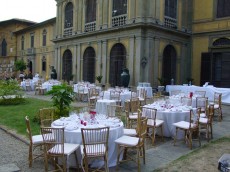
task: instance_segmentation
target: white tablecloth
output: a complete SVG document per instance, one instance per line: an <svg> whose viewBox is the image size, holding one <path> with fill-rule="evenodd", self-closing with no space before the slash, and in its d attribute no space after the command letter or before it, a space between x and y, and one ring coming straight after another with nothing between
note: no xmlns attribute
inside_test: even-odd
<svg viewBox="0 0 230 172"><path fill-rule="evenodd" d="M147 96L148 98L153 97L152 91L152 87L142 87L138 86L137 89L138 90L145 89L147 93Z"/></svg>
<svg viewBox="0 0 230 172"><path fill-rule="evenodd" d="M230 104L230 88L219 88L211 86L204 87L194 86L190 86L174 85L167 85L166 87L166 91L170 93L173 90L181 90L181 91L186 93L190 92L201 91L206 91L206 97L208 97L208 100L213 101L214 97L214 94L215 92L222 93L222 103L226 104Z"/></svg>
<svg viewBox="0 0 230 172"><path fill-rule="evenodd" d="M59 119L53 122L51 126L54 127L60 127L60 126L56 124L61 124L62 122L65 126L65 143L69 143L82 144L82 141L81 128L88 128L103 127L107 126L104 124L108 124L109 120L108 119L104 121L99 122L99 124L93 125L89 125L85 126L77 123L77 115L75 118L76 118L76 120L68 119L71 118L72 118L76 115L72 115L74 116L69 117L64 120L61 120ZM124 130L122 121L115 127L110 127L108 145L108 163L109 167L115 166L116 165L117 157L117 147L114 141L115 140L123 135L124 132L122 131ZM66 162L71 166L75 166L76 164L74 160L74 156L73 155L69 158L69 162ZM71 126L76 126L76 129L70 131L66 129L70 128L68 126L68 125ZM80 148L78 151L78 161L81 161L82 156L81 158ZM99 166L103 165L103 162L99 161L101 162L95 162L94 165Z"/></svg>
<svg viewBox="0 0 230 172"><path fill-rule="evenodd" d="M50 80L48 81L47 81L42 84L42 88L44 88L48 91L50 91L51 90L53 85L59 85L62 83L56 80Z"/></svg>
<svg viewBox="0 0 230 172"><path fill-rule="evenodd" d="M107 105L116 105L116 101L115 100L103 99L99 99L101 100L97 100L96 105L96 112L99 114L105 114L106 116L107 110Z"/></svg>
<svg viewBox="0 0 230 172"><path fill-rule="evenodd" d="M125 92L121 92L120 95L121 103L123 107L125 100L130 100L131 98L131 91L123 91ZM104 91L104 95L103 98L106 99L110 99L110 91Z"/></svg>
<svg viewBox="0 0 230 172"><path fill-rule="evenodd" d="M157 119L160 119L164 121L163 128L163 135L167 137L174 137L176 132L176 129L174 125L172 124L181 121L189 121L190 113L190 111L188 110L183 110L177 111L174 109L165 109L164 111L160 109L158 110L157 111ZM151 117L150 112L148 109L144 108L143 109L143 116ZM178 139L182 139L184 136L184 132L182 131L178 131ZM152 108L155 106L151 105L145 105L144 107Z"/></svg>

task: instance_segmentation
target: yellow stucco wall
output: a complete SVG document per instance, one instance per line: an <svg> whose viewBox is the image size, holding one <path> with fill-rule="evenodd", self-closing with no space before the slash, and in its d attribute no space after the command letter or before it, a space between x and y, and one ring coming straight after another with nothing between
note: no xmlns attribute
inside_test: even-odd
<svg viewBox="0 0 230 172"><path fill-rule="evenodd" d="M193 38L192 59L192 78L194 78L194 82L196 85L200 85L200 79L201 57L201 53L206 52L208 52L209 38L204 36L205 37L197 37Z"/></svg>
<svg viewBox="0 0 230 172"><path fill-rule="evenodd" d="M196 23L196 21L208 20L212 19L213 15L213 0L194 0L193 3L193 19Z"/></svg>

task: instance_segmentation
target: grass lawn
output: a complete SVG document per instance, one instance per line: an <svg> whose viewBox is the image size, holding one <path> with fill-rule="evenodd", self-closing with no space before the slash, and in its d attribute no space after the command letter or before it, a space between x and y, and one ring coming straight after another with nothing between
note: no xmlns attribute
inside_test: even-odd
<svg viewBox="0 0 230 172"><path fill-rule="evenodd" d="M26 135L26 131L25 116L28 116L30 120L31 126L31 128L33 135L41 133L40 132L40 127L38 123L34 122L33 121L34 116L37 114L39 109L46 107L52 107L52 102L48 101L40 100L31 98L27 98L25 103L18 105L0 106L0 125L6 126L7 128L15 130L17 133L21 134Z"/></svg>

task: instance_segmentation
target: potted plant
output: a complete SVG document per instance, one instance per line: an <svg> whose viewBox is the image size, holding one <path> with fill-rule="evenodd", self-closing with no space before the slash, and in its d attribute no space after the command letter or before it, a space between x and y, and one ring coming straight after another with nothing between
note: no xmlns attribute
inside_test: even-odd
<svg viewBox="0 0 230 172"><path fill-rule="evenodd" d="M100 76L96 76L96 80L97 80L100 85L101 83L101 81L103 77L102 75L98 75Z"/></svg>

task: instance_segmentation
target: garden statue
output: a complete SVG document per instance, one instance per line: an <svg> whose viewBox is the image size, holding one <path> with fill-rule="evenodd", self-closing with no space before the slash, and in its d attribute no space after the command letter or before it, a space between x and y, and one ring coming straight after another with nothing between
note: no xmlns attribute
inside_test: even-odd
<svg viewBox="0 0 230 172"><path fill-rule="evenodd" d="M129 70L126 68L124 68L122 73L121 74L121 86L126 87L128 87L130 79L130 77Z"/></svg>

